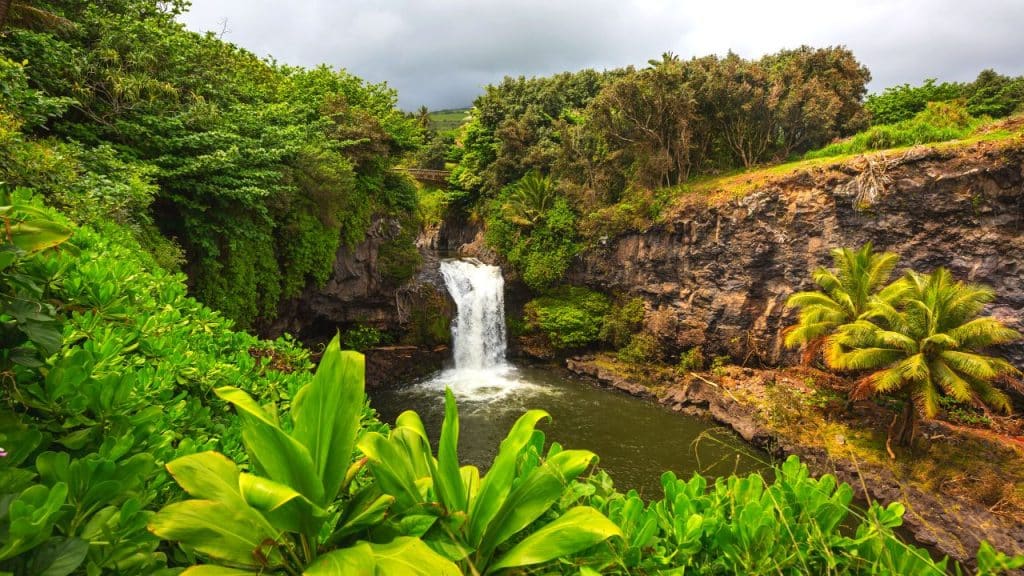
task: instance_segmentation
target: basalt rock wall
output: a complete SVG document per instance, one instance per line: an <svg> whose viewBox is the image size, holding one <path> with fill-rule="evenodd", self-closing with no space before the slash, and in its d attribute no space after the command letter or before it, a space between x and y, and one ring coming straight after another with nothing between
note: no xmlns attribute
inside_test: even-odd
<svg viewBox="0 0 1024 576"><path fill-rule="evenodd" d="M731 200L695 202L647 230L623 234L584 254L569 273L571 283L643 297L647 303L646 325L672 353L702 345L705 355L729 354L734 361L752 364L775 364L792 360L782 343L781 332L796 316L784 303L792 292L814 288L809 276L815 267L831 265L829 251L833 247L857 247L868 241L901 257L897 274L908 268L925 272L944 265L960 279L992 285L998 296L989 311L1019 329L1024 309L1024 146L977 146L952 152L924 148L798 172ZM1018 367L1024 367L1024 345L1017 344L1003 351Z"/></svg>

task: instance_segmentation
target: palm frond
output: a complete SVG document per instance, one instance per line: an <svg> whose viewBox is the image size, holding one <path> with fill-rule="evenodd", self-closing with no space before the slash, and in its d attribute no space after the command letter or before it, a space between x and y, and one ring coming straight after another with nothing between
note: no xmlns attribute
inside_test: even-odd
<svg viewBox="0 0 1024 576"><path fill-rule="evenodd" d="M899 350L876 347L872 348L858 348L850 350L831 359L830 367L842 370L851 371L875 369L888 366L904 357L904 353Z"/></svg>
<svg viewBox="0 0 1024 576"><path fill-rule="evenodd" d="M934 359L930 364L931 372L934 380L942 389L944 393L958 401L963 402L970 402L973 396L971 383L960 376L943 361L940 359Z"/></svg>
<svg viewBox="0 0 1024 576"><path fill-rule="evenodd" d="M940 408L940 396L936 388L926 381L922 381L915 384L912 395L915 406L928 418L933 418L938 412Z"/></svg>
<svg viewBox="0 0 1024 576"><path fill-rule="evenodd" d="M953 369L965 376L982 380L991 380L999 374L998 367L993 365L992 358L973 353L951 350L947 350L940 353L939 356L943 361Z"/></svg>
<svg viewBox="0 0 1024 576"><path fill-rule="evenodd" d="M820 323L805 324L801 323L793 326L786 331L784 343L788 348L794 348L824 337L831 333L835 327L835 323L831 322L818 322Z"/></svg>
<svg viewBox="0 0 1024 576"><path fill-rule="evenodd" d="M791 308L800 308L817 307L841 311L841 306L826 294L818 291L805 291L792 294L787 300L786 307Z"/></svg>
<svg viewBox="0 0 1024 576"><path fill-rule="evenodd" d="M961 348L983 348L994 345L1003 344L1019 340L1023 337L1021 333L1008 327L999 320L992 317L983 317L974 319L948 330L947 335L956 341Z"/></svg>

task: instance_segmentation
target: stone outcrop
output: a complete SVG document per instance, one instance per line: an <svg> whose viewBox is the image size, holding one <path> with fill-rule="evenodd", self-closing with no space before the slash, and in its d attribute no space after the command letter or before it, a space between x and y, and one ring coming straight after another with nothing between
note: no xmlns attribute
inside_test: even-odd
<svg viewBox="0 0 1024 576"><path fill-rule="evenodd" d="M287 332L312 345L324 343L336 333L357 325L374 327L395 337L402 345L373 348L366 352L368 387L388 386L410 381L441 368L450 357L448 326L456 312L439 270L438 260L444 256L473 256L492 263L496 258L483 247L482 227L462 217L452 215L439 225L419 231L416 243L423 261L415 275L406 282L394 283L382 269L381 255L383 247L403 236L401 220L379 216L374 220L364 241L355 247L339 246L331 275L323 286L307 286L301 295L282 303L277 317L259 329L263 336L276 337Z"/></svg>
<svg viewBox="0 0 1024 576"><path fill-rule="evenodd" d="M998 295L989 312L1020 328L1024 305L1024 153L1021 146L978 145L952 152L919 147L903 154L877 155L846 163L810 169L779 178L743 196L726 201L695 201L661 223L642 231L625 233L586 253L571 267L569 281L598 289L644 297L648 307L647 324L669 350L677 352L699 344L707 354L727 354L739 363L772 365L791 360L779 334L795 315L783 305L792 292L812 288L810 273L816 266L831 266L829 250L835 247L857 247L868 241L902 256L897 273L909 267L924 272L945 265L960 279L991 285ZM1016 365L1024 367L1024 345L1017 344L1004 351Z"/></svg>

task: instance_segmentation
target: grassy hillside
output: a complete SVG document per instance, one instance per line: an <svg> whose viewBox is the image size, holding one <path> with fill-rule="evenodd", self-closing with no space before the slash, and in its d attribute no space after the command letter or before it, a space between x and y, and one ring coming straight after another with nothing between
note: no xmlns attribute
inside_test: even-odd
<svg viewBox="0 0 1024 576"><path fill-rule="evenodd" d="M459 109L450 109L430 112L429 117L430 127L437 132L445 132L457 129L465 123L471 110L470 108L461 108Z"/></svg>

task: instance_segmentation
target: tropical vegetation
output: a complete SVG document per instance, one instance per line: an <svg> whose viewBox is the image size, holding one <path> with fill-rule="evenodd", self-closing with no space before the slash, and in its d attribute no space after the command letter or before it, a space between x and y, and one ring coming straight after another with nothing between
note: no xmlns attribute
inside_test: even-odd
<svg viewBox="0 0 1024 576"><path fill-rule="evenodd" d="M804 347L804 361L811 362L822 350L829 368L860 375L850 392L852 400L880 394L895 396L903 401L903 415L890 426L890 441L909 447L916 436L918 413L934 418L945 402L961 403L1011 413L1013 404L999 386L1021 389L1019 370L1002 358L983 353L991 347L1020 340L1023 336L994 317L980 315L995 296L990 288L956 281L943 267L925 275L911 270L894 282L885 286L898 260L894 253L875 253L870 242L857 250L842 248L832 250L836 269L818 268L813 277L822 290L792 294L787 304L800 309L797 323L788 329L786 345Z"/></svg>
<svg viewBox="0 0 1024 576"><path fill-rule="evenodd" d="M851 505L852 489L829 475L814 479L795 458L785 461L770 481L759 475L715 479L662 476L663 497L652 499L617 490L593 453L548 443L538 426L548 415L529 410L512 426L486 471L458 461L459 420L455 397L447 392L441 438L432 443L418 415L408 411L388 428L366 402L362 355L340 349L374 347L387 337L370 326L352 326L326 346L315 372L310 352L288 337L266 341L240 330L265 326L287 300L328 280L338 248L363 242L376 220L387 218L401 231L379 247L382 278L398 287L421 265L413 240L420 223L450 207L476 213L487 225L487 240L536 292L522 327L566 351L606 343L631 362L656 360L658 344L644 329L644 302L562 285L564 274L580 250L655 215L664 199L655 192L688 179L806 153L867 126L874 107L900 121L932 123L955 107L904 105L902 92L862 107L868 73L845 48L787 50L752 62L734 55L684 60L668 53L645 68L505 80L482 95L457 135L438 130L426 109L403 115L394 90L328 67L298 68L262 59L215 36L190 33L177 20L188 2L148 0L74 1L0 2L0 572L17 576L223 574L779 573L942 574L949 564L897 538L903 506ZM995 320L979 315L991 292L955 282L943 271L906 277L883 289L895 262L866 248L815 277L827 294L796 298L805 311L793 343L831 342L826 360L838 369L862 371L856 394L903 394L929 415L937 396L1007 408L998 386L1013 382L1015 371L982 349L1018 337ZM1016 105L1017 81L988 74L961 97L971 115L998 116ZM410 160L432 167L454 165L450 190L434 193L432 212L419 203L423 195L395 166ZM444 318L430 309L412 314L412 338L439 342L449 335ZM992 574L1024 565L982 544L976 556L979 572ZM703 353L695 348L684 368L700 367Z"/></svg>

